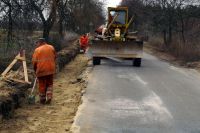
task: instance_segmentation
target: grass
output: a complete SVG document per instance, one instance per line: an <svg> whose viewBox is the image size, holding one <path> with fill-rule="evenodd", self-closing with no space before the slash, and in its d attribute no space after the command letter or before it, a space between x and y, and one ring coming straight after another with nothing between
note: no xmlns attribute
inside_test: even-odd
<svg viewBox="0 0 200 133"><path fill-rule="evenodd" d="M34 51L35 47L34 42L40 37L42 37L42 31L35 31L31 32L25 31L21 31L13 32L13 40L9 45L8 49L6 52L5 50L8 44L6 39L7 35L6 31L2 29L0 29L0 69L1 67L5 68L11 60L13 60L20 50L22 49L26 50L26 55L28 62L26 63L30 63L33 51ZM51 40L51 44L57 49L57 51L61 50L63 47L67 47L67 45L69 45L68 41L75 39L79 36L78 35L74 33L68 32L65 33L64 39L61 40L58 33L54 32L51 32L50 35Z"/></svg>
<svg viewBox="0 0 200 133"><path fill-rule="evenodd" d="M194 40L192 41L187 41L184 43L178 39L173 41L169 46L165 46L161 37L153 37L149 39L149 44L156 48L158 50L164 52L166 52L172 55L178 59L184 61L184 62L188 62L199 61L200 59L200 49L199 42Z"/></svg>

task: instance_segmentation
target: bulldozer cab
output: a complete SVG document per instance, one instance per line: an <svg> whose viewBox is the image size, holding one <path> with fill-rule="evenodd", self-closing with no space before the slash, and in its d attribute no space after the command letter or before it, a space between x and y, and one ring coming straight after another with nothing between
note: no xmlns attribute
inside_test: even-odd
<svg viewBox="0 0 200 133"><path fill-rule="evenodd" d="M118 7L116 8L108 7L108 20L109 24L108 22L109 25L117 14L118 15L114 21L112 25L115 26L125 26L128 22L128 8L126 7Z"/></svg>
<svg viewBox="0 0 200 133"><path fill-rule="evenodd" d="M128 18L128 8L126 7L115 7L117 8L112 7L108 7L108 22L107 26L108 36L111 36L112 39L118 41L122 41L125 37L129 21Z"/></svg>

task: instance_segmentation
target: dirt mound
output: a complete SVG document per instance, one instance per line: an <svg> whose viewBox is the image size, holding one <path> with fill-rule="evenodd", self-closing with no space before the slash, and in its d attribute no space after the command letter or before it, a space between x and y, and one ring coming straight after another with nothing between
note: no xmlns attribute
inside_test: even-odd
<svg viewBox="0 0 200 133"><path fill-rule="evenodd" d="M13 115L16 108L20 107L20 103L26 99L28 89L31 88L31 85L15 83L13 82L9 82L9 83L2 81L0 81L0 117L5 118L11 118ZM71 45L57 53L57 68L58 72L62 70L63 67L73 59L75 58L75 57L79 52L79 47L77 43L77 41L76 41L71 44ZM31 67L30 65L30 70L29 77L30 81L33 81L34 77L33 74L33 70L32 72ZM17 72L15 71L11 71L11 73L15 74ZM18 73L17 75L19 76L20 74ZM23 72L22 70L22 74L23 76Z"/></svg>

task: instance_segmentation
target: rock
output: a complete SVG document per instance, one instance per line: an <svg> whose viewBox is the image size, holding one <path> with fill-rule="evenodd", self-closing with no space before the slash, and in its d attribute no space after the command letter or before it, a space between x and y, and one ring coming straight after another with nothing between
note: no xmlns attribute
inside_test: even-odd
<svg viewBox="0 0 200 133"><path fill-rule="evenodd" d="M48 111L45 113L49 115L52 114L53 111L51 110L49 111Z"/></svg>
<svg viewBox="0 0 200 133"><path fill-rule="evenodd" d="M72 124L74 121L75 120L71 120L68 122Z"/></svg>
<svg viewBox="0 0 200 133"><path fill-rule="evenodd" d="M79 81L77 80L72 80L71 79L70 84L75 84Z"/></svg>
<svg viewBox="0 0 200 133"><path fill-rule="evenodd" d="M83 78L82 74L81 76L80 74L77 78L77 81L81 81Z"/></svg>
<svg viewBox="0 0 200 133"><path fill-rule="evenodd" d="M82 90L81 93L82 97L86 92L86 90Z"/></svg>
<svg viewBox="0 0 200 133"><path fill-rule="evenodd" d="M62 87L62 85L60 84L57 86Z"/></svg>
<svg viewBox="0 0 200 133"><path fill-rule="evenodd" d="M85 84L84 83L83 88L87 88L87 84Z"/></svg>
<svg viewBox="0 0 200 133"><path fill-rule="evenodd" d="M82 83L86 82L85 79L83 79L79 82Z"/></svg>
<svg viewBox="0 0 200 133"><path fill-rule="evenodd" d="M69 128L66 128L65 131L69 131Z"/></svg>

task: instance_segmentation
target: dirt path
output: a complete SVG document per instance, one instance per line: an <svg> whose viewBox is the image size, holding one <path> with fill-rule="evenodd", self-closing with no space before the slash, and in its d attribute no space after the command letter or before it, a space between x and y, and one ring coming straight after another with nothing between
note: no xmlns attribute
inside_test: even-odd
<svg viewBox="0 0 200 133"><path fill-rule="evenodd" d="M69 130L73 121L73 119L80 104L81 100L82 91L86 85L86 82L84 81L84 77L79 75L83 72L87 65L88 59L83 55L78 55L70 64L66 65L62 71L56 75L54 85L54 97L53 101L51 105L40 105L38 102L34 105L30 105L24 104L22 108L16 110L14 118L10 120L1 122L0 125L0 132L3 133L36 133L34 132L41 133L55 133L70 132Z"/></svg>

